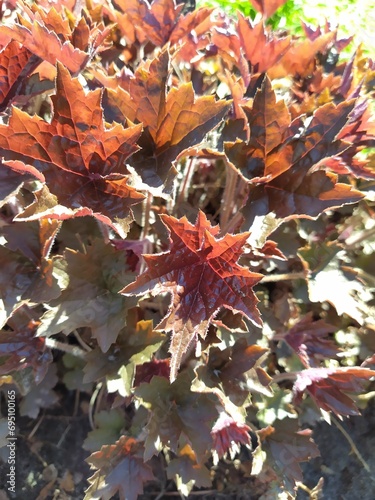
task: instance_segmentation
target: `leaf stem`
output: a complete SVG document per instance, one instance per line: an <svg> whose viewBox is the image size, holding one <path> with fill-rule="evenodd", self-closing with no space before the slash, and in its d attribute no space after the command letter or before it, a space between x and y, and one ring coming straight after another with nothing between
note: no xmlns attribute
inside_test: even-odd
<svg viewBox="0 0 375 500"><path fill-rule="evenodd" d="M261 283L272 282L276 282L288 280L305 279L307 278L307 273L304 271L301 272L291 273L276 274L264 276L260 282Z"/></svg>

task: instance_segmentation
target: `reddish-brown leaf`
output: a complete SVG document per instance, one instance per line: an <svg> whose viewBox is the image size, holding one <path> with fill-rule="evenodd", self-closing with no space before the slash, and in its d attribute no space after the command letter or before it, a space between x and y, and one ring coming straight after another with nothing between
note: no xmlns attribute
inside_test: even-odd
<svg viewBox="0 0 375 500"><path fill-rule="evenodd" d="M268 18L272 16L276 11L277 9L283 5L286 1L287 0L250 0L255 9L262 13L262 14L264 18Z"/></svg>
<svg viewBox="0 0 375 500"><path fill-rule="evenodd" d="M214 17L212 13L214 9L206 7L200 7L184 16L180 16L177 23L172 32L169 40L171 44L178 46L178 50L175 56L176 61L191 63L192 59L197 57L199 51L205 51L209 47L211 34L214 26L222 26L226 24L225 17L221 16Z"/></svg>
<svg viewBox="0 0 375 500"><path fill-rule="evenodd" d="M273 212L280 218L292 216L317 217L323 210L359 200L364 196L349 185L337 182L337 175L318 169L323 165L325 159L342 154L350 145L338 139L338 135L345 125L355 104L354 100L343 102L337 106L331 103L318 108L306 129L299 121L289 122L289 115L284 102L277 103L271 84L266 77L261 88L257 91L252 108L244 107L250 126L250 139L248 143L240 141L226 144L225 151L233 167L238 169L250 183L250 192L244 211L247 222L250 226L256 217Z"/></svg>
<svg viewBox="0 0 375 500"><path fill-rule="evenodd" d="M67 209L68 215L62 214L62 218L73 217L77 215L92 215L117 231L121 236L125 235L132 217L131 206L143 200L144 196L128 184L128 178L124 161L138 149L136 142L141 133L142 128L139 124L126 129L119 124L107 129L102 118L101 91L97 90L86 94L78 80L71 78L69 72L59 63L56 87L56 95L52 97L54 112L52 120L48 123L36 115L30 116L14 107L8 125L0 125L0 149L3 155L11 159L6 164L12 169L22 173L28 173L47 183L50 192L56 195L58 203Z"/></svg>
<svg viewBox="0 0 375 500"><path fill-rule="evenodd" d="M335 32L330 32L321 35L313 41L304 39L301 42L292 44L282 57L278 59L277 64L270 66L269 76L273 79L275 78L279 78L295 76L296 78L303 77L308 77L312 75L317 65L317 58L319 53L324 53L333 42L335 39Z"/></svg>
<svg viewBox="0 0 375 500"><path fill-rule="evenodd" d="M154 0L152 3L145 0L116 0L115 3L126 16L126 22L130 23L134 28L136 37L140 43L144 43L149 40L156 46L163 46L168 40L171 33L182 10L183 5L176 5L175 0Z"/></svg>
<svg viewBox="0 0 375 500"><path fill-rule="evenodd" d="M264 26L263 21L254 25L239 13L238 22L238 32L243 50L246 58L249 62L253 73L262 73L273 67L289 49L291 41L290 37L277 38L268 32Z"/></svg>
<svg viewBox="0 0 375 500"><path fill-rule="evenodd" d="M19 22L11 26L4 25L0 27L0 36L7 37L20 43L33 54L43 60L55 65L58 60L74 73L80 71L96 53L110 32L112 26L104 27L103 25L89 26L88 17L82 17L76 28L72 30L68 18L53 8L47 11L34 3L30 8L23 4L24 14L17 17ZM83 25L86 25L88 32L83 43ZM78 43L78 47L74 46L74 42ZM81 50L82 45L87 50Z"/></svg>
<svg viewBox="0 0 375 500"><path fill-rule="evenodd" d="M218 458L224 458L228 453L233 461L235 454L239 452L241 443L242 444L250 447L251 443L251 439L249 433L251 429L245 424L237 423L234 419L224 412L222 412L212 429L211 434L213 438L213 444L212 448L214 452L214 460Z"/></svg>
<svg viewBox="0 0 375 500"><path fill-rule="evenodd" d="M41 59L33 54L25 47L15 41L11 41L0 53L0 80L1 84L0 89L0 111L3 111L18 92L23 80L30 74L31 74L41 61Z"/></svg>
<svg viewBox="0 0 375 500"><path fill-rule="evenodd" d="M138 496L143 493L143 484L148 481L155 479L151 469L143 460L142 455L142 445L133 438L125 436L121 436L115 444L102 446L101 450L92 454L87 460L92 469L98 469L90 479L89 477L90 486L86 491L85 500L97 498L110 499L118 492L120 500L137 500Z"/></svg>
<svg viewBox="0 0 375 500"><path fill-rule="evenodd" d="M313 321L312 314L308 314L299 321L285 334L280 336L297 354L306 367L314 367L319 366L319 362L324 359L329 359L336 358L340 350L333 340L327 338L329 334L335 332L337 328L335 326L327 324L324 320Z"/></svg>
<svg viewBox="0 0 375 500"><path fill-rule="evenodd" d="M365 384L371 379L375 377L375 371L367 368L357 367L340 367L336 368L310 368L299 372L293 387L294 401L297 405L301 401L306 390L314 400L318 407L327 411L331 411L339 416L347 416L361 414L352 398L345 393L350 393L354 394L363 392Z"/></svg>
<svg viewBox="0 0 375 500"><path fill-rule="evenodd" d="M229 101L215 101L214 96L206 96L196 97L191 83L185 83L176 88L172 88L168 93L166 84L169 71L169 54L165 49L159 56L152 61L146 61L138 67L134 77L129 83L129 90L125 91L120 88L108 91L108 101L104 108L111 118L121 122L127 119L144 123L145 132L139 142L142 148L139 152L132 157L130 163L142 177L145 182L153 187L158 187L175 175L171 165L184 150L201 142L206 134L218 125L231 105Z"/></svg>
<svg viewBox="0 0 375 500"><path fill-rule="evenodd" d="M171 366L171 380L175 379L183 355L196 339L197 334L204 338L211 321L223 306L247 317L255 324L259 325L261 321L256 307L257 299L251 288L263 277L241 266L237 262L242 252L242 248L248 237L248 232L236 235L228 234L218 239L219 226L211 226L203 212L199 212L198 218L194 226L184 217L178 220L170 216L161 216L163 222L171 233L171 251L161 254L144 256L148 269L133 283L124 288L121 292L127 295L140 295L149 292L156 294L166 292L173 294L170 310L159 326L166 331L172 332L170 351L172 355Z"/></svg>

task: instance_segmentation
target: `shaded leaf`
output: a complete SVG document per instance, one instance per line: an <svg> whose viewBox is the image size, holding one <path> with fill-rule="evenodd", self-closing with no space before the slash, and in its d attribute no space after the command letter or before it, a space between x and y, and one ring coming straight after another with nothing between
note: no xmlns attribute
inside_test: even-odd
<svg viewBox="0 0 375 500"><path fill-rule="evenodd" d="M300 463L319 456L319 450L311 438L312 431L309 429L299 430L297 419L286 418L275 422L274 426L265 428L257 432L261 442L262 448L267 454L267 460L270 465L274 465L276 470L283 480L289 492L295 492L297 482L303 482L303 477Z"/></svg>
<svg viewBox="0 0 375 500"><path fill-rule="evenodd" d="M36 385L40 383L46 375L49 365L52 361L52 354L49 348L46 347L44 339L38 338L35 335L38 324L33 318L31 311L25 308L21 308L14 313L12 318L8 320L8 325L11 329L2 330L0 336L0 356L1 360L0 369L0 375L6 375L16 371L23 370L28 367L32 367Z"/></svg>
<svg viewBox="0 0 375 500"><path fill-rule="evenodd" d="M92 246L88 247L85 254L68 249L65 252L64 256L66 260L66 272L69 277L69 284L58 299L51 301L47 311L41 318L41 324L38 329L38 335L48 336L61 332L69 333L77 328L84 327L90 327L93 335L97 340L102 351L107 352L111 345L116 339L119 333L126 323L127 309L132 306L132 302L117 293L122 286L131 278L127 275L126 256L124 252L115 250L110 244L106 244L100 240L94 240Z"/></svg>
<svg viewBox="0 0 375 500"><path fill-rule="evenodd" d="M155 479L150 467L144 463L142 456L142 445L134 439L123 435L115 444L102 446L101 450L92 454L87 460L92 469L99 469L89 478L90 486L86 491L85 500L95 499L110 500L118 491L120 500L137 500L139 494L143 494L143 483Z"/></svg>
<svg viewBox="0 0 375 500"><path fill-rule="evenodd" d="M110 411L101 411L95 414L94 418L95 428L87 434L87 436L82 446L86 450L93 452L99 450L104 445L114 444L120 436L121 430L124 426L124 413L119 409L114 409Z"/></svg>
<svg viewBox="0 0 375 500"><path fill-rule="evenodd" d="M145 441L145 453L144 457L146 461L156 454L165 446L175 453L179 450L182 438L187 439L200 462L211 448L212 441L210 433L212 428L213 422L217 415L214 400L211 395L195 393L191 391L192 375L184 371L179 374L177 378L172 384L164 377L154 376L149 383L143 383L135 389L135 396L141 400L143 405L150 409L150 416L146 427L147 437Z"/></svg>
<svg viewBox="0 0 375 500"><path fill-rule="evenodd" d="M167 292L172 294L172 301L169 312L158 327L173 333L170 351L172 355L171 366L171 380L175 379L183 355L196 340L198 334L204 339L210 323L220 309L224 307L240 313L256 324L260 324L260 318L256 306L257 300L252 290L253 286L261 279L262 275L255 273L237 264L242 252L242 248L248 236L247 232L237 235L227 234L221 238L217 238L219 227L210 224L203 212L199 212L198 218L195 225L190 224L185 216L179 220L169 216L161 216L163 222L171 233L171 248L169 252L161 254L144 256L148 269L133 282L120 292L127 295L140 295L149 292L155 294Z"/></svg>
<svg viewBox="0 0 375 500"><path fill-rule="evenodd" d="M15 309L27 301L40 302L52 300L60 295L61 289L58 282L57 259L49 258L49 253L60 224L58 221L46 221L27 224L21 223L14 223L3 227L0 232L5 241L5 246L0 246L0 254L2 265L2 271L0 277L0 295L1 299L0 312L0 322L2 327Z"/></svg>
<svg viewBox="0 0 375 500"><path fill-rule="evenodd" d="M319 366L320 361L327 359L331 359L336 358L340 350L333 340L329 339L328 335L338 330L335 326L328 324L323 320L313 321L312 312L303 317L288 331L280 336L298 355L305 367L314 367ZM277 335L274 339L278 338Z"/></svg>
<svg viewBox="0 0 375 500"><path fill-rule="evenodd" d="M298 251L305 269L309 271L307 282L308 283L309 299L313 302L322 302L327 301L335 307L339 315L346 314L353 318L360 324L364 324L373 313L366 303L372 299L372 294L361 280L354 269L343 265L341 261L345 253L340 245L334 242L327 243L329 244L302 248Z"/></svg>
<svg viewBox="0 0 375 500"><path fill-rule="evenodd" d="M236 405L240 407L244 405L249 396L249 392L257 392L265 394L269 396L273 394L269 386L271 379L264 370L261 365L268 353L268 349L255 345L248 345L245 338L239 338L234 345L222 350L217 347L211 347L209 351L209 357L206 364L195 369L199 382L203 382L207 388L220 388L227 397Z"/></svg>
<svg viewBox="0 0 375 500"><path fill-rule="evenodd" d="M20 415L29 417L35 419L42 408L48 408L56 404L59 399L57 394L53 389L58 381L56 364L50 364L47 372L42 381L36 385L29 387L26 394L24 394L19 406Z"/></svg>
<svg viewBox="0 0 375 500"><path fill-rule="evenodd" d="M168 478L175 480L178 491L183 495L188 496L190 493L193 486L204 488L210 487L212 483L209 469L203 464L198 463L188 454L184 454L175 458L170 461L166 470Z"/></svg>
<svg viewBox="0 0 375 500"><path fill-rule="evenodd" d="M165 340L165 336L159 332L154 331L152 327L152 321L141 320L134 324L130 313L127 322L127 326L120 331L115 343L104 353L99 347L94 348L86 357L87 364L84 369L85 374L84 378L84 382L89 382L99 380L105 377L107 381L108 392L118 391L120 395L124 397L130 395L132 390L135 376L137 367L146 370L146 366L154 354Z"/></svg>
<svg viewBox="0 0 375 500"><path fill-rule="evenodd" d="M0 161L0 207L7 203L11 198L11 197L16 195L21 187L24 183L34 178L30 174L22 175L13 171L6 167Z"/></svg>
<svg viewBox="0 0 375 500"><path fill-rule="evenodd" d="M36 115L30 116L14 107L8 125L0 125L0 149L9 160L6 165L19 172L34 175L41 181L46 181L51 192L56 195L58 202L69 210L77 210L79 215L92 215L104 223L109 225L123 237L126 233L126 227L132 219L130 206L141 201L145 197L128 184L128 175L123 161L138 149L135 143L141 132L141 125L125 128L118 124L107 130L103 121L100 103L101 95L100 90L90 92L86 95L79 81L70 77L69 73L62 65L58 65L58 74L56 84L56 95L52 97L54 112L51 124Z"/></svg>

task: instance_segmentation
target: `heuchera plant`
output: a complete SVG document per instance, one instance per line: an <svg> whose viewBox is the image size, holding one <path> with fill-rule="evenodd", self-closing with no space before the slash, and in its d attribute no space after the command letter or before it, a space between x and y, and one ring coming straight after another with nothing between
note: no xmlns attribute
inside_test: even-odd
<svg viewBox="0 0 375 500"><path fill-rule="evenodd" d="M349 60L339 56L352 39L341 39L328 21L322 29L304 25L305 37L269 29L267 21L285 1L250 1L261 15L255 23L241 15L230 19L223 11L202 7L190 12L173 0L36 1L31 4L2 2L0 35L0 123L1 186L0 373L3 387L17 388L21 414L34 418L58 399L53 387L59 382L101 397L91 398L94 428L83 445L91 454L87 459L93 470L85 498L110 498L118 492L121 499L136 500L145 484L154 491L176 488L185 496L194 488L218 488L217 469L239 457L245 480L266 484L274 496L284 490L292 496L303 479L300 463L320 454L309 429L322 411L327 419L359 415L356 396L366 393L374 375L374 341L374 234L375 124L371 116L371 100L374 96L375 66L358 48ZM74 368L76 385L65 375Z"/></svg>

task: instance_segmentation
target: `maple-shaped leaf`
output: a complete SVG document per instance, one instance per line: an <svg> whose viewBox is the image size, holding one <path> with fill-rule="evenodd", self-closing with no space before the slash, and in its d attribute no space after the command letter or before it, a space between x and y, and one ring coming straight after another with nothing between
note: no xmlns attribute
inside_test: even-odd
<svg viewBox="0 0 375 500"><path fill-rule="evenodd" d="M144 43L150 41L156 46L162 46L167 42L184 5L176 5L175 0L153 0L151 3L146 0L115 0L115 4L126 16L122 22L130 23L135 31L136 37L140 43Z"/></svg>
<svg viewBox="0 0 375 500"><path fill-rule="evenodd" d="M38 66L41 61L41 59L33 54L25 47L14 41L10 41L8 45L0 52L0 80L1 84L0 91L0 112L5 110L6 108L17 93L24 79Z"/></svg>
<svg viewBox="0 0 375 500"><path fill-rule="evenodd" d="M138 496L143 493L143 484L148 481L153 480L154 476L150 467L144 463L142 455L142 445L133 438L125 436L121 436L115 444L102 446L101 450L92 454L86 461L90 464L91 469L99 469L89 479L90 485L86 492L84 499L87 500L95 499L110 500L118 491L120 500L137 500Z"/></svg>
<svg viewBox="0 0 375 500"><path fill-rule="evenodd" d="M56 83L56 95L52 97L54 113L50 124L36 115L32 116L14 107L8 125L0 125L0 151L10 161L4 162L8 167L20 173L28 173L47 183L49 189L56 197L59 204L66 208L67 214L63 213L61 218L73 217L77 215L92 215L112 228L124 237L132 219L131 206L143 200L144 196L128 184L128 178L124 161L138 149L136 142L141 132L141 124L126 129L118 124L106 129L102 115L100 90L90 92L86 95L78 79L71 78L67 69L58 63L58 73ZM58 211L53 218L59 218Z"/></svg>
<svg viewBox="0 0 375 500"><path fill-rule="evenodd" d="M253 25L251 21L245 18L242 14L238 14L238 24L237 28L245 58L249 61L253 73L263 73L267 71L275 65L289 49L291 41L290 36L277 38L275 34L271 34L264 26L263 21ZM242 74L243 78L247 75Z"/></svg>
<svg viewBox="0 0 375 500"><path fill-rule="evenodd" d="M236 235L227 234L221 238L218 237L219 227L211 225L204 213L200 211L195 226L184 217L179 220L171 216L161 215L162 221L171 234L171 250L165 253L144 256L148 269L133 282L120 292L127 295L140 295L150 292L155 295L164 292L172 293L171 306L166 316L158 327L173 333L170 347L171 357L171 380L175 379L183 355L196 339L198 334L204 339L210 322L223 306L247 317L258 326L261 322L256 305L258 301L252 288L263 276L241 266L237 262L242 253L242 248L248 237L248 232Z"/></svg>
<svg viewBox="0 0 375 500"><path fill-rule="evenodd" d="M300 464L302 462L307 461L320 455L318 448L311 438L312 432L310 429L298 430L298 419L285 418L281 420L277 420L273 426L269 426L256 432L261 440L261 447L267 454L267 460L270 465L273 466L284 482L289 492L295 492L297 482L303 482L303 476Z"/></svg>
<svg viewBox="0 0 375 500"><path fill-rule="evenodd" d="M43 379L47 372L49 364L52 362L52 354L50 349L46 347L45 340L35 336L36 330L39 323L33 319L33 315L31 310L24 306L16 311L7 323L8 329L0 331L0 356L1 360L0 367L0 376L9 374L14 371L24 370L28 366L32 367L35 381L36 384L40 383Z"/></svg>
<svg viewBox="0 0 375 500"><path fill-rule="evenodd" d="M335 358L340 351L339 347L332 340L328 338L329 334L334 332L338 329L333 325L328 324L323 320L313 321L312 312L301 319L289 330L284 334L278 336L274 336L274 339L281 338L295 351L301 360L305 367L313 367L318 366L321 360Z"/></svg>
<svg viewBox="0 0 375 500"><path fill-rule="evenodd" d="M100 48L105 39L109 34L112 27L101 24L91 26L88 15L83 15L75 28L72 29L69 19L53 7L47 11L34 3L30 8L22 2L23 13L18 15L18 22L11 26L4 25L0 27L0 36L19 42L23 47L42 60L54 65L59 61L67 67L71 72L76 73L81 71Z"/></svg>
<svg viewBox="0 0 375 500"><path fill-rule="evenodd" d="M331 411L338 416L344 416L359 415L360 412L353 400L347 393L352 394L358 394L363 393L365 384L375 377L375 371L367 368L359 367L339 367L335 368L309 368L298 373L297 378L293 386L294 402L297 404L301 402L304 394L307 392L313 399L319 408L327 411Z"/></svg>
<svg viewBox="0 0 375 500"><path fill-rule="evenodd" d="M212 429L211 434L213 438L213 443L212 447L214 454L214 462L218 463L218 459L222 458L229 454L232 460L233 460L235 456L240 450L240 444L250 447L251 443L250 432L250 427L245 424L236 422L234 419L224 412L221 412L218 419Z"/></svg>
<svg viewBox="0 0 375 500"><path fill-rule="evenodd" d="M169 178L175 174L172 168L173 163L184 150L201 142L206 134L219 124L230 106L230 102L222 101L215 101L214 96L204 96L196 97L191 83L185 83L171 89L167 93L167 78L169 73L170 61L168 50L164 49L157 58L140 63L133 78L129 80L129 90L108 90L108 100L104 101L104 110L111 118L121 122L127 119L143 123L145 130L139 141L142 149L132 157L130 163L142 177L143 181L153 187L160 187Z"/></svg>
<svg viewBox="0 0 375 500"><path fill-rule="evenodd" d="M264 216L273 211L278 218L297 217L316 217L326 209L340 206L346 203L354 203L364 196L347 184L337 182L337 175L316 168L327 158L338 156L351 146L337 138L354 107L355 100L343 102L337 106L330 103L319 108L306 128L298 120L290 123L289 116L285 103L276 103L276 98L270 81L266 76L261 87L256 93L252 107L243 107L250 124L250 138L248 144L241 141L225 144L225 151L233 168L238 169L249 183L249 196L243 210L247 224L251 225L256 216ZM272 114L272 105L278 111Z"/></svg>
<svg viewBox="0 0 375 500"><path fill-rule="evenodd" d="M133 278L127 275L126 254L113 248L111 244L106 245L103 240L94 240L92 245L86 248L86 254L68 249L63 253L66 261L66 272L69 279L68 285L58 299L49 302L48 309L41 319L41 324L38 329L38 335L48 336L61 332L69 333L77 328L84 327L90 327L93 335L97 340L102 351L107 352L111 345L116 339L120 331L126 324L127 309L133 306L132 301L121 296L117 292Z"/></svg>
<svg viewBox="0 0 375 500"><path fill-rule="evenodd" d="M250 0L255 9L262 13L262 14L264 18L268 18L272 16L276 11L277 9L283 5L286 1L287 0Z"/></svg>
<svg viewBox="0 0 375 500"><path fill-rule="evenodd" d="M145 452L144 457L146 461L159 452L166 445L173 453L177 453L183 441L187 439L199 462L204 458L207 458L207 452L211 449L212 439L210 433L217 414L215 406L215 397L209 394L203 394L191 391L191 386L193 374L186 370L181 372L172 384L164 377L154 376L149 383L142 383L134 391L135 395L146 408L150 409L149 420L145 429L147 436L145 443Z"/></svg>
<svg viewBox="0 0 375 500"><path fill-rule="evenodd" d="M160 332L153 331L151 319L147 321L143 320L135 322L135 319L129 314L127 321L127 326L120 331L115 343L111 346L107 352L103 353L99 347L93 349L86 357L87 364L84 368L85 375L84 382L96 381L105 377L107 382L107 387L109 392L113 392L118 391L120 395L124 397L130 395L136 372L136 368L141 368L150 361L153 355L165 340L165 336Z"/></svg>

